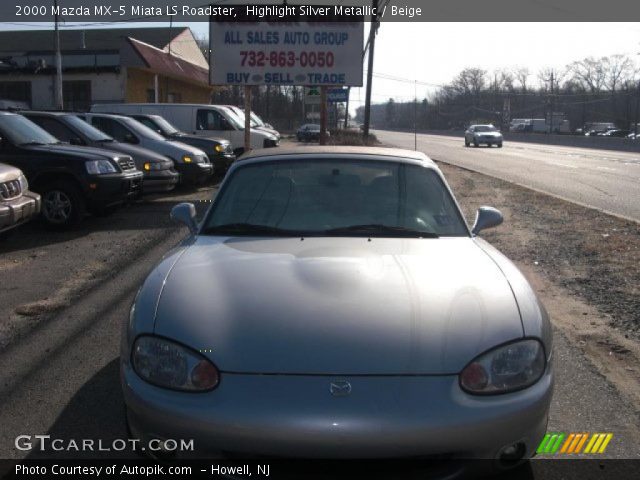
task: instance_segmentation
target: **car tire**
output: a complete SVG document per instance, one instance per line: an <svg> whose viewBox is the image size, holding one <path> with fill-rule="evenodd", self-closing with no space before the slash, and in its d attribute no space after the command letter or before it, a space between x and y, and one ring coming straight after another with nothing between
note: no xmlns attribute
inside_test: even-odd
<svg viewBox="0 0 640 480"><path fill-rule="evenodd" d="M497 144L498 148L502 148L503 144L501 143L499 143Z"/></svg>
<svg viewBox="0 0 640 480"><path fill-rule="evenodd" d="M464 145L466 146L464 147L469 147L470 145L470 144L466 139Z"/></svg>
<svg viewBox="0 0 640 480"><path fill-rule="evenodd" d="M69 228L78 224L84 217L86 213L86 206L82 194L76 185L70 181L62 180L45 184L40 190L42 199L41 216L49 228L56 229L62 229Z"/></svg>
<svg viewBox="0 0 640 480"><path fill-rule="evenodd" d="M478 142L474 140L473 143L474 147L477 148L479 147L479 143Z"/></svg>

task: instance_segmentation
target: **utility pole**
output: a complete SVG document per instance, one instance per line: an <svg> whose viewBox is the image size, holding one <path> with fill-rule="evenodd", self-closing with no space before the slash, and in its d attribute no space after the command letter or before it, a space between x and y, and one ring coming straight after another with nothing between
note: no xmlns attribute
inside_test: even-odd
<svg viewBox="0 0 640 480"><path fill-rule="evenodd" d="M348 127L349 111L349 110L350 88L352 87L348 87L347 92L347 98L345 112L344 123L344 127L345 131Z"/></svg>
<svg viewBox="0 0 640 480"><path fill-rule="evenodd" d="M640 104L640 82L639 80L638 86L638 90L636 96L635 114L634 133L635 139L638 140L637 135L638 137L638 128Z"/></svg>
<svg viewBox="0 0 640 480"><path fill-rule="evenodd" d="M320 134L319 145L325 145L327 140L326 136L328 115L327 114L327 103L326 86L321 86L320 89Z"/></svg>
<svg viewBox="0 0 640 480"><path fill-rule="evenodd" d="M554 73L552 69L550 78L551 82L550 89L550 99L549 103L550 107L549 120L549 129L548 133L550 134L552 133L553 125L553 116L554 104L553 100L554 80Z"/></svg>
<svg viewBox="0 0 640 480"><path fill-rule="evenodd" d="M364 118L364 133L365 143L367 139L368 141L370 124L371 98L372 80L374 61L374 55L375 39L377 28L377 16L378 0L372 0L372 12L371 21L369 39L368 65Z"/></svg>
<svg viewBox="0 0 640 480"><path fill-rule="evenodd" d="M417 80L414 80L414 150L417 151Z"/></svg>
<svg viewBox="0 0 640 480"><path fill-rule="evenodd" d="M59 33L57 0L54 0L54 41L55 59L56 73L54 85L54 107L58 110L63 110L63 92L62 69L62 63L60 47L60 40Z"/></svg>

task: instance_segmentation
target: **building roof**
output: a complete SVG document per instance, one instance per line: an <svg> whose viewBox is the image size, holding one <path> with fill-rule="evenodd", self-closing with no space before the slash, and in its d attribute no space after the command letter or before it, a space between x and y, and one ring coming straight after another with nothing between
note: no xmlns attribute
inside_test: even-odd
<svg viewBox="0 0 640 480"><path fill-rule="evenodd" d="M61 50L117 50L121 41L128 37L132 37L142 42L160 49L164 48L174 39L189 28L187 27L147 27L143 28L119 28L97 29L60 29ZM53 29L43 30L0 31L0 52L26 52L53 51Z"/></svg>
<svg viewBox="0 0 640 480"><path fill-rule="evenodd" d="M208 70L166 52L153 46L140 41L134 38L127 38L132 47L145 63L147 67L154 72L183 79L188 79L194 82L208 85L209 81L209 74Z"/></svg>

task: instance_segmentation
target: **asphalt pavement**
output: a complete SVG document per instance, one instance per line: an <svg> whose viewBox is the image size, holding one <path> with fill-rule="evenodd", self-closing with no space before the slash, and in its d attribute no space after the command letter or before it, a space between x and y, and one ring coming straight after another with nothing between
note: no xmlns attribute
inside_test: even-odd
<svg viewBox="0 0 640 480"><path fill-rule="evenodd" d="M433 159L470 169L558 196L571 201L640 222L640 154L638 153L505 141L503 148L481 146L465 148L463 137L423 134L417 134L417 150L424 152ZM383 143L413 150L416 143L414 133L375 130L376 137Z"/></svg>

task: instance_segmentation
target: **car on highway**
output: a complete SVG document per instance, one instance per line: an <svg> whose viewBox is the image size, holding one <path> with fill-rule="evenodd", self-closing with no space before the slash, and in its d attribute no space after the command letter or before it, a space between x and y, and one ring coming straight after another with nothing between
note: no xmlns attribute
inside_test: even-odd
<svg viewBox="0 0 640 480"><path fill-rule="evenodd" d="M471 125L465 132L465 147L469 147L472 143L476 147L482 144L489 146L496 145L500 148L503 146L503 137L500 131L492 125Z"/></svg>
<svg viewBox="0 0 640 480"><path fill-rule="evenodd" d="M547 312L526 280L512 262L477 234L502 222L500 211L481 206L470 229L438 166L422 153L393 148L313 147L253 152L232 166L202 221L196 221L194 204L182 203L173 208L171 217L187 225L191 235L156 266L137 293L123 332L120 368L128 424L134 438L193 438L201 453L227 452L281 457L362 458L402 457L487 458L506 467L533 456L546 430L553 385L552 332Z"/></svg>
<svg viewBox="0 0 640 480"><path fill-rule="evenodd" d="M29 191L28 181L21 170L15 167L4 164L0 164L0 240L4 237L13 229L37 216L40 212L41 204L41 198L39 194Z"/></svg>
<svg viewBox="0 0 640 480"><path fill-rule="evenodd" d="M192 184L201 184L209 180L214 173L214 167L209 160L208 156L201 150L181 142L169 140L132 118L122 115L85 113L78 116L108 135L120 142L137 145L167 157L173 161L175 169L180 173L180 182Z"/></svg>
<svg viewBox="0 0 640 480"><path fill-rule="evenodd" d="M7 112L0 112L0 161L14 166L22 170L33 190L42 196L42 216L49 226L57 228L69 227L80 222L87 213L101 214L108 213L113 207L136 199L141 193L143 173L136 169L132 157L107 150L69 145L63 143L23 116L18 114Z"/></svg>
<svg viewBox="0 0 640 480"><path fill-rule="evenodd" d="M317 142L320 140L320 136L321 126L318 124L304 124L300 126L296 132L296 137L299 142ZM327 131L325 136L329 137L330 135L329 131Z"/></svg>
<svg viewBox="0 0 640 480"><path fill-rule="evenodd" d="M620 129L610 129L605 132L599 133L598 136L613 137L627 137L631 132L630 130Z"/></svg>
<svg viewBox="0 0 640 480"><path fill-rule="evenodd" d="M173 161L165 156L141 147L118 141L92 126L72 113L64 112L21 111L20 114L32 121L59 140L72 145L101 148L131 156L138 170L143 171L143 181L142 188L144 193L155 192L164 192L173 190L179 181L179 173L175 170Z"/></svg>
<svg viewBox="0 0 640 480"><path fill-rule="evenodd" d="M234 152L232 144L227 140L223 138L215 138L190 135L179 130L160 115L146 114L132 114L127 115L160 134L167 139L181 142L192 146L201 150L206 153L210 161L214 166L216 172L226 172L236 158Z"/></svg>

